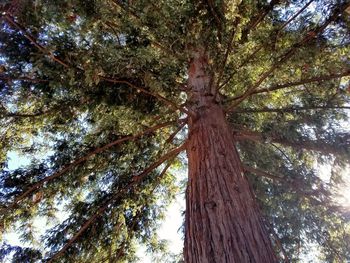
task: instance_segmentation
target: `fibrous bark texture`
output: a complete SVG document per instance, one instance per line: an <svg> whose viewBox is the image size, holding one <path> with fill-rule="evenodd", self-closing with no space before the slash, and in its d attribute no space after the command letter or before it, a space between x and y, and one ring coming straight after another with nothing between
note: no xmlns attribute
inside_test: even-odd
<svg viewBox="0 0 350 263"><path fill-rule="evenodd" d="M204 55L197 53L190 65L189 74L189 85L191 92L189 99L191 109L196 115L190 119L189 128L189 141L187 147L189 166L189 178L186 196L185 243L184 254L186 263L226 263L265 262L272 263L277 261L269 236L262 221L254 198L250 190L249 184L243 173L238 153L235 147L231 131L226 121L224 112L219 104L214 101L207 61Z"/></svg>

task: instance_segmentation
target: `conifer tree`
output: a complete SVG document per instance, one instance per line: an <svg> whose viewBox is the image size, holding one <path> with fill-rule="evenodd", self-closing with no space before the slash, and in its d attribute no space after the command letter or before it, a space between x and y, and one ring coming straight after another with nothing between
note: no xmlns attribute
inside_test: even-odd
<svg viewBox="0 0 350 263"><path fill-rule="evenodd" d="M157 230L167 206L181 190L176 182L176 169L187 169L186 200L183 259L172 257L173 262L199 263L228 262L300 262L303 252L316 245L322 262L345 262L350 259L350 230L349 217L334 200L333 193L342 185L343 171L349 163L350 141L348 118L349 109L350 41L350 3L346 0L258 0L168 0L164 1L122 0L6 0L1 2L0 63L0 228L3 235L14 229L26 243L21 247L2 242L0 259L11 258L13 262L135 262L137 244L145 244L151 252L164 251L164 245L157 237ZM10 152L20 153L30 159L30 164L11 170L8 166ZM32 223L37 217L46 218L50 227L37 243ZM314 163L328 163L332 169L330 178L322 178Z"/></svg>

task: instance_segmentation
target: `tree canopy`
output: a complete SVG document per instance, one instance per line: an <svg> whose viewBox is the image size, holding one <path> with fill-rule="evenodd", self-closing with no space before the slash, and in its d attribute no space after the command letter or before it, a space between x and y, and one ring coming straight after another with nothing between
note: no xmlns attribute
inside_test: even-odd
<svg viewBox="0 0 350 263"><path fill-rule="evenodd" d="M318 247L321 262L345 262L350 259L350 217L334 199L333 192L343 184L344 169L349 166L350 148L349 122L350 44L350 3L345 0L258 0L211 0L201 1L179 0L156 1L130 0L69 0L51 1L8 0L1 3L0 62L0 228L3 235L14 229L30 245L21 247L2 242L0 258L11 257L14 262L135 262L137 244L145 244L151 253L164 252L165 244L157 238L156 231L167 207L178 191L184 191L185 186L177 183L176 170L186 169L187 160L184 154L188 133L187 120L194 117L189 98L193 95L187 82L193 50L200 48L208 54L215 99L225 110L245 173L250 183L277 253L282 261L299 262L303 254L312 246ZM13 170L8 168L10 152L19 152L31 160L30 164ZM39 217L46 218L50 227L38 243L32 221ZM322 178L314 163L325 163L332 166L330 178Z"/></svg>

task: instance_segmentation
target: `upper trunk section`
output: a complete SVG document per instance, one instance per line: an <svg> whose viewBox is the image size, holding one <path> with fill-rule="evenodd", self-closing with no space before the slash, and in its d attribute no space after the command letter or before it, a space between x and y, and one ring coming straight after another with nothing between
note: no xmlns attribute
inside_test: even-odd
<svg viewBox="0 0 350 263"><path fill-rule="evenodd" d="M205 107L214 100L214 91L212 85L212 77L210 73L210 70L207 56L203 50L199 49L198 51L193 52L193 57L190 63L189 71L188 73L189 77L188 79L189 97L188 101L190 105L190 109L195 113L198 113L202 107Z"/></svg>

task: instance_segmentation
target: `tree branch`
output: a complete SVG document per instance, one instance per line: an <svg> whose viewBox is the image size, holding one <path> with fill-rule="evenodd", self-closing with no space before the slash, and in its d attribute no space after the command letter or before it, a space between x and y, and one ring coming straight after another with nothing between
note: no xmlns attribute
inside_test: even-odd
<svg viewBox="0 0 350 263"><path fill-rule="evenodd" d="M142 27L144 25L141 18L135 11L130 8L125 6L125 4L118 0L112 0L112 4L113 3L124 11L128 14L133 17L140 22L141 25L140 29L143 30ZM165 52L165 53L170 55L172 57L181 60L183 60L183 57L180 56L170 48L166 47L159 43L153 40L149 39L148 39L151 43L154 46ZM153 38L156 39L155 35L150 32L146 32Z"/></svg>
<svg viewBox="0 0 350 263"><path fill-rule="evenodd" d="M6 14L4 17L10 24L22 32L25 37L29 40L41 51L46 54L51 58L58 63L62 65L66 68L70 68L70 66L55 56L54 54L38 43L32 35L28 34L24 28L16 22L14 20L10 15ZM158 99L164 102L171 107L176 110L180 110L180 111L189 115L191 115L191 113L187 110L178 106L174 103L162 96L156 93L153 93L143 88L139 87L137 87L128 81L120 80L116 80L111 78L100 76L99 76L101 80L102 79L109 82L126 84L130 87L139 91L145 93ZM83 69L79 69L77 70L82 70L83 72Z"/></svg>
<svg viewBox="0 0 350 263"><path fill-rule="evenodd" d="M159 174L157 178L152 190L151 189L151 194L153 194L157 187L160 183L160 181L166 173L172 164L173 160L175 159L178 154L173 155L175 156L169 158L167 161L167 163L163 169ZM113 257L114 259L111 258L111 254L110 253L109 262L115 262L115 260L118 260L123 248L121 247L119 247L115 256ZM137 215L136 218L134 218L135 221L133 225L135 225L136 222L137 224ZM125 239L122 243L122 247L124 243L125 245ZM133 226L130 228L132 229L135 227Z"/></svg>
<svg viewBox="0 0 350 263"><path fill-rule="evenodd" d="M287 154L279 147L273 143L271 142L270 144L281 153L286 160L292 165L293 163Z"/></svg>
<svg viewBox="0 0 350 263"><path fill-rule="evenodd" d="M216 98L219 92L220 88L219 89L219 84L224 73L229 54L230 54L232 47L233 41L235 34L238 23L239 25L240 19L238 18L236 18L233 24L233 26L226 51L225 53L223 62L220 70L218 75L217 84L215 87L215 90L214 99Z"/></svg>
<svg viewBox="0 0 350 263"><path fill-rule="evenodd" d="M179 126L169 137L165 142L167 143L171 143L176 135L180 132L187 123L187 122L184 121L183 123L179 125Z"/></svg>
<svg viewBox="0 0 350 263"><path fill-rule="evenodd" d="M234 139L237 141L243 141L248 140L260 143L275 143L294 148L294 149L299 150L303 149L306 150L319 152L325 154L330 154L337 155L341 154L341 150L340 145L333 145L323 140L310 140L290 141L286 139L271 135L272 136L266 137L261 133L253 131L247 130L234 130ZM345 144L348 145L349 143Z"/></svg>
<svg viewBox="0 0 350 263"><path fill-rule="evenodd" d="M283 29L291 22L303 12L313 1L314 3L314 0L311 0L307 3L298 11L290 18L277 30L280 31Z"/></svg>
<svg viewBox="0 0 350 263"><path fill-rule="evenodd" d="M271 174L259 169L254 168L249 166L243 165L243 169L245 172L249 172L257 175L260 176L268 178L274 181L279 181L279 182L284 180L284 178L280 176L278 176Z"/></svg>
<svg viewBox="0 0 350 263"><path fill-rule="evenodd" d="M283 261L286 263L289 263L290 261L285 250L282 245L280 240L275 231L272 224L271 224L266 220L264 220L266 223L268 227L269 231L274 237L276 243L278 247L282 253L284 258L283 257Z"/></svg>
<svg viewBox="0 0 350 263"><path fill-rule="evenodd" d="M250 55L239 65L237 69L235 69L227 79L219 86L218 91L219 91L225 86L229 83L229 82L234 76L238 71L241 68L249 62L249 61L265 46L261 45Z"/></svg>
<svg viewBox="0 0 350 263"><path fill-rule="evenodd" d="M72 105L68 104L70 103L64 102L62 104L54 106L50 108L46 109L41 109L36 112L32 113L28 113L12 112L1 112L0 110L0 119L5 118L33 118L48 114L54 112L59 112L64 109L65 110L66 110ZM80 103L84 103L87 101L85 100L80 100Z"/></svg>
<svg viewBox="0 0 350 263"><path fill-rule="evenodd" d="M0 111L0 119L5 118L34 118L48 113L51 111L40 111L42 112L31 113L33 114L16 113L1 113Z"/></svg>
<svg viewBox="0 0 350 263"><path fill-rule="evenodd" d="M18 24L10 14L5 13L5 15L3 15L4 19L12 26L20 31L28 40L42 52L50 57L50 58L58 63L64 67L67 68L70 66L62 60L57 57L53 54L53 52L48 51L48 50L37 42L33 36L26 32L26 30L19 24Z"/></svg>
<svg viewBox="0 0 350 263"><path fill-rule="evenodd" d="M318 110L327 109L350 109L350 106L307 106L303 107L297 107L277 108L272 108L252 109L235 109L230 112L237 113L265 113L269 112L286 113L295 113L299 111L310 110L315 110L320 109Z"/></svg>
<svg viewBox="0 0 350 263"><path fill-rule="evenodd" d="M269 45L270 45L270 40L269 42L261 45L253 51L253 53L249 55L227 79L220 85L219 90L225 86L233 77L238 71L241 68L245 65L253 58L254 58L257 53L264 48ZM277 34L284 28L289 24L305 10L314 0L311 0L302 8L298 11L289 19L280 27L277 29L277 33L275 31L274 34Z"/></svg>
<svg viewBox="0 0 350 263"><path fill-rule="evenodd" d="M215 2L214 4L213 0L208 0L204 1L206 2L208 12L211 14L214 19L217 29L217 33L219 42L221 42L222 38L222 26L223 22L221 19L221 15L218 15L218 13L215 7Z"/></svg>
<svg viewBox="0 0 350 263"><path fill-rule="evenodd" d="M340 8L336 8L327 20L321 25L320 25L313 30L309 31L302 39L302 40L296 43L287 51L280 57L280 59L265 72L263 73L253 86L249 87L244 94L241 95L241 98L236 100L232 105L227 108L226 112L231 112L237 106L254 92L261 84L265 79L269 77L272 72L273 72L283 64L290 58L295 54L298 49L324 31L325 28L338 17L339 13L340 13L345 9L347 5L343 4Z"/></svg>
<svg viewBox="0 0 350 263"><path fill-rule="evenodd" d="M285 176L281 175L275 175L264 171L260 169L254 168L249 166L243 165L243 168L244 172L248 172L256 175L260 177L263 177L268 178L275 182L278 182L285 185L292 190L303 195L304 197L309 198L318 194L319 193L323 193L321 192L325 189L321 186L320 189L311 189L311 191L306 192L303 188L304 185L303 180L299 179L287 178Z"/></svg>
<svg viewBox="0 0 350 263"><path fill-rule="evenodd" d="M243 31L242 34L242 39L246 39L250 32L256 28L264 19L270 11L272 11L275 6L281 2L281 0L272 0L268 5L262 8L260 13L259 13L253 18L249 24L248 28Z"/></svg>
<svg viewBox="0 0 350 263"><path fill-rule="evenodd" d="M152 92L147 90L144 88L139 87L126 80L120 80L106 77L100 76L101 79L108 82L114 83L125 84L134 89L137 91L142 92L158 99L174 109L174 110L178 110L190 116L193 114L186 109L177 105L171 101L164 97L156 93L152 93Z"/></svg>
<svg viewBox="0 0 350 263"><path fill-rule="evenodd" d="M284 84L279 84L271 86L267 88L258 89L251 93L251 95L256 94L268 92L286 88L297 86L314 82L318 82L330 80L343 77L346 76L350 76L350 70L346 70L345 72L339 73L335 73L327 75L324 75L306 79L302 79L298 81L292 82L288 82ZM243 95L242 95L233 98L229 101L240 99Z"/></svg>
<svg viewBox="0 0 350 263"><path fill-rule="evenodd" d="M48 262L51 263L56 259L64 254L64 253L82 234L109 206L115 200L132 187L138 183L143 179L151 172L163 163L169 159L174 157L184 150L186 146L186 141L184 144L170 151L164 155L155 162L145 169L144 171L137 175L134 175L130 181L129 185L114 195L108 200L106 201L104 205L99 208L82 226L68 242L54 255L50 258ZM164 175L166 170L161 172L162 177Z"/></svg>
<svg viewBox="0 0 350 263"><path fill-rule="evenodd" d="M60 176L64 174L71 169L82 163L87 160L93 156L121 143L129 140L133 140L140 137L153 132L157 130L168 126L176 122L164 122L166 123L159 124L152 127L134 135L127 136L95 149L82 157L75 160L71 163L65 166L59 171L35 183L31 186L25 191L15 198L12 204L4 209L7 210L12 208L29 195L37 189L41 187L45 183L51 181Z"/></svg>
<svg viewBox="0 0 350 263"><path fill-rule="evenodd" d="M4 76L0 76L0 80L13 81L25 81L35 83L45 83L49 82L48 80L36 79L31 78L27 77L16 77Z"/></svg>

